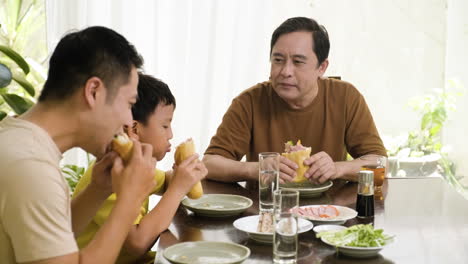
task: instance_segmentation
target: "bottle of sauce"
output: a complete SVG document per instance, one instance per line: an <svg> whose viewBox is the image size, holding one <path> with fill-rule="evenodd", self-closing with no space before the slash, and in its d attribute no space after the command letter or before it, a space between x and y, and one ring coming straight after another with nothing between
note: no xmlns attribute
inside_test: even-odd
<svg viewBox="0 0 468 264"><path fill-rule="evenodd" d="M371 171L360 171L358 175L358 188L357 195L356 210L358 214L357 217L362 218L374 217L374 182L373 184L374 177L374 173Z"/></svg>

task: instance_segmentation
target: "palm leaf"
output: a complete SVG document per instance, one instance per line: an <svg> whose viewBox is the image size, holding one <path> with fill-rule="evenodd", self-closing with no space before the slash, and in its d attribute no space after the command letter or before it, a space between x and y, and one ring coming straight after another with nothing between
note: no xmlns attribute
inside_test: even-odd
<svg viewBox="0 0 468 264"><path fill-rule="evenodd" d="M6 46L2 45L0 45L0 51L4 53L5 55L11 59L22 69L25 74L28 74L30 70L28 63L25 61L23 57L12 49Z"/></svg>
<svg viewBox="0 0 468 264"><path fill-rule="evenodd" d="M0 111L0 121L4 119L7 115L8 114L3 111Z"/></svg>
<svg viewBox="0 0 468 264"><path fill-rule="evenodd" d="M24 89L30 96L34 97L35 95L35 90L32 84L28 81L21 75L14 72L13 73L13 80L15 81L24 88Z"/></svg>
<svg viewBox="0 0 468 264"><path fill-rule="evenodd" d="M19 96L15 94L1 94L1 95L5 101L11 108L15 113L19 115L22 114L28 110L34 103L31 101L25 98Z"/></svg>

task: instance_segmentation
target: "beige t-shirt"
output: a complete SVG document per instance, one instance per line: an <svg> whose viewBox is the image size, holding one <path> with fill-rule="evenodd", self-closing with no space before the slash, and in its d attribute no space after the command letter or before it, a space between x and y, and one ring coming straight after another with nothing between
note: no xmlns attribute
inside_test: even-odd
<svg viewBox="0 0 468 264"><path fill-rule="evenodd" d="M78 251L71 225L70 191L66 181L62 175L59 165L61 154L58 148L46 131L30 122L15 118L7 117L0 124L0 263L4 264L34 261L65 255Z"/></svg>

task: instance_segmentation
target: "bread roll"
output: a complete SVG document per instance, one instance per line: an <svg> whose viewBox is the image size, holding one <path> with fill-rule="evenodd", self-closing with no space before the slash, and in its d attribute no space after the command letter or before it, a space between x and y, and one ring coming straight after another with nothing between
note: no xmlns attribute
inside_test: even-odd
<svg viewBox="0 0 468 264"><path fill-rule="evenodd" d="M177 146L174 156L175 161L176 165L180 165L183 161L192 155L195 154L195 147L194 143L192 139L189 139ZM196 199L200 198L203 194L203 189L200 181L199 180L192 188L187 195L188 197L192 199Z"/></svg>
<svg viewBox="0 0 468 264"><path fill-rule="evenodd" d="M112 141L112 149L118 153L123 160L124 162L128 162L130 160L132 152L133 144L133 143L130 139L127 134L123 133L119 133L121 134L116 135Z"/></svg>

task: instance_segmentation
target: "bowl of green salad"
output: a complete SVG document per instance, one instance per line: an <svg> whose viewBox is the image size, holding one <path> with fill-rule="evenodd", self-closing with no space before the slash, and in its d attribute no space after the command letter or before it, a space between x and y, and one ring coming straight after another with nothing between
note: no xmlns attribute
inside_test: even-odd
<svg viewBox="0 0 468 264"><path fill-rule="evenodd" d="M360 223L359 225L355 225L342 230L323 231L316 234L317 238L319 238L325 243L336 248L337 252L347 256L359 258L367 258L376 256L386 246L394 241L395 237L387 234L384 234L383 229L376 229L370 224L365 225Z"/></svg>

